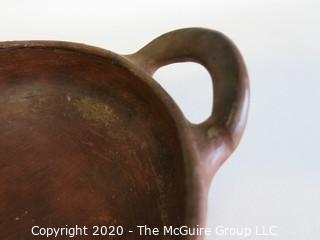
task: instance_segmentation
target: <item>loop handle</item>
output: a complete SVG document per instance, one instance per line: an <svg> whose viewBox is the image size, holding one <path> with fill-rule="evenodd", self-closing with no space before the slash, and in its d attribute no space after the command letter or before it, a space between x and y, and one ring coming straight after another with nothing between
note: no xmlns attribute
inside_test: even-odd
<svg viewBox="0 0 320 240"><path fill-rule="evenodd" d="M247 117L247 113L249 101L249 84L246 69L242 58L236 46L225 36L219 32L207 29L199 28L186 28L167 33L159 37L148 44L136 53L126 56L152 75L159 68L165 65L173 63L190 61L198 63L204 66L208 71L214 84L214 102L211 116L205 122L198 124L191 124L193 139L197 149L202 158L207 158L207 163L216 170L237 146L244 130Z"/></svg>

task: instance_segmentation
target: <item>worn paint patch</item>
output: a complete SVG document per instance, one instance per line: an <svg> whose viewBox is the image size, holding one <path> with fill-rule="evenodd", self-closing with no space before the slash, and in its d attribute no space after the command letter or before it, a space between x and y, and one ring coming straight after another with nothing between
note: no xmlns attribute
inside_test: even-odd
<svg viewBox="0 0 320 240"><path fill-rule="evenodd" d="M73 100L73 104L84 119L94 121L97 123L102 124L105 126L107 126L112 123L120 119L117 115L109 105L99 100L92 97L86 96L79 99Z"/></svg>

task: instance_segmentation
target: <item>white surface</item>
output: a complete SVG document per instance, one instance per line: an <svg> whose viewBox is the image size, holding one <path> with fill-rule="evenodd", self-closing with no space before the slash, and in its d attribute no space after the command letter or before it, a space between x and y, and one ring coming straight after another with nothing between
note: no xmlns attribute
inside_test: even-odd
<svg viewBox="0 0 320 240"><path fill-rule="evenodd" d="M317 0L295 1L284 0L280 1L229 0L209 1L100 1L96 0L86 1L31 1L1 0L0 5L0 40L43 39L51 39L81 42L106 48L119 53L133 52L160 34L180 27L200 26L220 30L234 40L246 60L251 80L251 101L250 114L247 130L239 147L233 155L220 170L214 180L210 195L208 226L223 225L227 227L265 225L277 225L279 236L275 237L254 237L245 239L314 240L320 236L320 159L319 155L320 115L319 71L320 67L320 13L320 4ZM210 108L210 82L207 73L198 65L187 67L183 65L163 68L155 76L178 102L188 117L194 121L202 120L208 115ZM209 239L244 239L240 237L213 237Z"/></svg>

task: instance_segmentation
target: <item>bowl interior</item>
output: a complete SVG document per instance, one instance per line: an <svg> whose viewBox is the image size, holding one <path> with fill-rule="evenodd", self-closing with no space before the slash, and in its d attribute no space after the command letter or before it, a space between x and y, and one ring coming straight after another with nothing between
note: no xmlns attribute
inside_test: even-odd
<svg viewBox="0 0 320 240"><path fill-rule="evenodd" d="M55 227L79 225L93 226L98 225L121 225L131 229L138 225L160 226L167 225L181 225L185 220L185 200L184 169L182 155L174 122L162 103L147 85L114 60L73 50L42 47L44 48L21 48L0 50L0 217L0 235L2 239L34 239L30 232L31 226ZM135 233L124 235L121 239L135 239Z"/></svg>

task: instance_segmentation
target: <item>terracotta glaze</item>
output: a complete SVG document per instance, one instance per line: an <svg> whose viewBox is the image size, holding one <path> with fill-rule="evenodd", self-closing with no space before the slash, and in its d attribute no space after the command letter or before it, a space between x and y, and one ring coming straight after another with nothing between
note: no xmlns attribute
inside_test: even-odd
<svg viewBox="0 0 320 240"><path fill-rule="evenodd" d="M49 227L88 226L92 235L92 226L122 226L127 230L132 229L133 233L126 232L121 236L77 236L72 239L203 239L203 236L139 236L135 226L142 225L161 228L165 226L205 227L208 191L212 177L238 144L246 123L249 93L248 78L242 58L233 43L221 33L203 28L189 28L178 30L162 35L134 54L121 55L102 49L81 44L51 41L0 42L0 240L63 239L67 238L48 238L32 235L31 230L33 226ZM175 102L151 76L157 69L167 64L187 61L200 63L208 70L214 82L214 104L211 116L201 124L192 124L182 114Z"/></svg>

